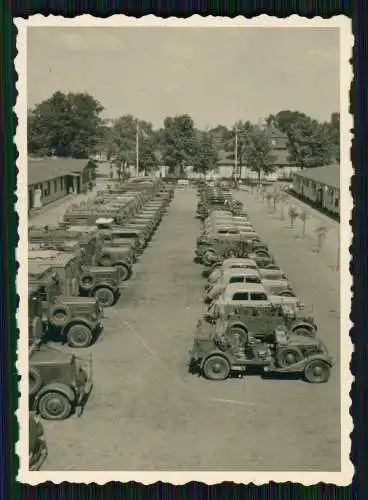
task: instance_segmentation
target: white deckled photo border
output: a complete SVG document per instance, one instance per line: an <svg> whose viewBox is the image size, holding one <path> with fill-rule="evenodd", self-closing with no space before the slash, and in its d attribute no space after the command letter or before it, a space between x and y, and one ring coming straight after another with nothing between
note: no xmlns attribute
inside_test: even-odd
<svg viewBox="0 0 368 500"><path fill-rule="evenodd" d="M349 247L352 242L352 229L349 223L353 206L353 200L349 189L353 170L350 154L353 124L353 117L349 112L349 92L353 76L351 63L353 44L351 20L343 15L325 19L318 17L309 19L294 15L284 19L263 15L248 20L240 16L233 18L191 16L187 19L172 18L164 19L150 15L138 19L121 15L115 15L105 19L84 15L71 19L55 16L34 15L27 19L17 18L13 21L18 29L16 49L15 66L18 77L16 85L18 95L14 109L18 119L15 141L19 154L16 164L18 169L16 210L19 216L19 242L16 252L19 268L16 280L17 292L20 299L17 314L17 326L20 333L17 352L17 369L21 377L19 389L21 394L17 414L20 438L16 446L16 452L20 458L18 481L33 485L49 481L56 483L66 482L104 484L111 481L127 482L132 481L149 484L159 481L180 485L193 481L216 484L226 481L237 483L252 483L259 485L271 482L291 482L309 485L321 482L339 485L351 484L354 469L349 457L351 448L352 418L350 414L351 401L349 394L353 378L349 368L353 347L349 334L352 324L349 318L351 306L353 280L349 270L350 257ZM27 278L28 274L27 239L28 226L27 213L27 27L125 27L160 27L165 26L185 28L197 27L231 27L235 29L259 27L331 27L340 29L340 99L341 171L341 239L340 268L341 345L341 471L337 472L239 471L228 472L194 471L173 472L169 471L46 471L30 472L28 468L28 326Z"/></svg>

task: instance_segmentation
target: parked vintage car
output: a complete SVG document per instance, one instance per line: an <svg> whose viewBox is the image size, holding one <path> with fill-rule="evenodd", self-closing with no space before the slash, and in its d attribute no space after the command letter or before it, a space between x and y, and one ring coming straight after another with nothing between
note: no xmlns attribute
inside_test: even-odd
<svg viewBox="0 0 368 500"><path fill-rule="evenodd" d="M229 285L237 283L242 284L242 283L261 284L265 289L267 293L275 295L283 296L296 297L288 280L278 279L280 280L263 278L257 270L253 269L228 269L221 271L221 274L217 280L211 284L209 288L205 290L205 294L204 299L207 304L217 299L226 288Z"/></svg>
<svg viewBox="0 0 368 500"><path fill-rule="evenodd" d="M259 307L271 305L289 305L297 311L304 309L304 304L296 297L280 296L268 294L262 284L240 283L235 283L227 286L218 299L214 300L210 305L204 317L210 321L216 320L220 316L230 307L236 308L249 307Z"/></svg>
<svg viewBox="0 0 368 500"><path fill-rule="evenodd" d="M287 332L285 328L280 326L275 329L273 333L267 341L258 339L251 334L247 335L244 345L233 344L230 338L222 330L209 334L195 336L193 347L190 353L190 368L198 367L201 373L210 380L224 380L233 372L245 373L248 367L258 368L264 372L283 373L290 372L301 373L309 383L323 383L328 381L334 361L329 355L327 349L321 340L316 338L306 337L300 335L296 336Z"/></svg>
<svg viewBox="0 0 368 500"><path fill-rule="evenodd" d="M38 413L43 418L51 420L60 420L68 418L78 407L82 410L93 387L92 370L92 360L91 356L88 362L84 362L73 354L63 353L58 350L47 345L40 345L37 349L32 352L29 357L29 405L30 409Z"/></svg>
<svg viewBox="0 0 368 500"><path fill-rule="evenodd" d="M211 267L211 272L208 277L208 281L205 286L205 288L210 288L214 282L218 280L221 276L221 273L229 269L250 269L257 270L259 269L255 260L251 259L243 258L230 258L220 262L214 263Z"/></svg>
<svg viewBox="0 0 368 500"><path fill-rule="evenodd" d="M224 307L220 314L210 322L199 320L196 327L202 330L206 328L210 330L214 325L227 333L230 337L236 337L238 342L244 343L244 340L249 333L258 338L264 339L277 327L281 325L287 328L287 330L295 335L301 335L315 338L318 328L317 324L313 315L307 315L297 311L292 306L267 304L260 306L248 306L236 307L232 304Z"/></svg>
<svg viewBox="0 0 368 500"><path fill-rule="evenodd" d="M195 252L195 260L209 266L218 261L233 257L248 257L254 254L260 257L265 257L270 258L266 245L257 238L248 239L243 237L238 231L233 234L230 233L202 236L197 239L197 246Z"/></svg>
<svg viewBox="0 0 368 500"><path fill-rule="evenodd" d="M95 298L77 296L79 288L78 282L74 282L70 277L69 263L64 261L64 265L59 261L55 267L49 262L34 259L28 262L28 282L33 294L42 303L42 315L45 333L45 337L68 343L71 347L88 347L102 328L103 308ZM61 277L55 270L60 269Z"/></svg>
<svg viewBox="0 0 368 500"><path fill-rule="evenodd" d="M38 418L33 412L29 412L29 428L28 426L29 434L29 471L36 471L40 470L48 455L48 450L43 426L41 422Z"/></svg>
<svg viewBox="0 0 368 500"><path fill-rule="evenodd" d="M46 258L56 259L61 251L67 254L66 259L72 253L78 261L77 269L71 279L79 282L79 291L78 295L88 297L94 297L99 300L103 307L111 307L118 299L120 295L119 283L120 283L119 269L115 267L97 267L90 264L99 260L102 246L95 250L93 254L87 251L88 246L84 246L82 242L68 238L65 241L61 235L66 232L63 230L60 235L56 231L52 234L57 235L49 239L49 232L45 230L45 238L43 242L33 243L34 239L31 233L29 237L29 248L31 258L35 251L37 258Z"/></svg>

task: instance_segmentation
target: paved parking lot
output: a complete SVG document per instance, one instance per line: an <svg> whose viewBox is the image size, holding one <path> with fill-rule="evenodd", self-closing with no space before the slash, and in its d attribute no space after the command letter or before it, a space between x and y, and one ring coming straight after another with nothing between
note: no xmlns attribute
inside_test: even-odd
<svg viewBox="0 0 368 500"><path fill-rule="evenodd" d="M339 374L336 366L328 384L312 385L299 380L266 379L256 375L219 382L211 382L188 373L187 362L196 322L204 310L202 299L204 281L201 275L201 267L192 262L195 240L199 233L199 223L194 217L196 198L194 189L179 189L152 242L136 265L132 279L127 283L119 302L114 308L106 310L105 327L95 346L83 351L83 355L93 352L95 386L81 419L74 416L63 422L45 422L49 451L49 456L44 466L44 470L247 470L334 471L340 469L340 425ZM296 238L277 214L268 214L265 205L246 193L239 193L235 195L243 201L256 228L267 241L281 267L288 273L296 291L308 308L313 304L321 335L333 356L339 359L339 320L338 273L316 254L301 240Z"/></svg>

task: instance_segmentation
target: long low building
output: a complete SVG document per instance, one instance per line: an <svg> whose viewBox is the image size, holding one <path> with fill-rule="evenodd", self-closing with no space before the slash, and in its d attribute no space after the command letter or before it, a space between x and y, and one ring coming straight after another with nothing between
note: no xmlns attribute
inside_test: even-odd
<svg viewBox="0 0 368 500"><path fill-rule="evenodd" d="M40 159L28 158L28 210L35 208L39 208L69 194L85 192L91 184L95 184L95 172L96 166L93 161L86 159L74 159L53 157Z"/></svg>
<svg viewBox="0 0 368 500"><path fill-rule="evenodd" d="M340 165L332 165L305 169L294 174L293 181L293 191L301 198L311 203L320 210L325 211L339 217L340 209Z"/></svg>

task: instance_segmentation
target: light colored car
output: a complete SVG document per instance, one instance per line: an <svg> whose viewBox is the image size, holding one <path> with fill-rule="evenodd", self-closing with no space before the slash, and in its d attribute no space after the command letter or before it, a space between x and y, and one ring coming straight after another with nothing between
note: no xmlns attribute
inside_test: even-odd
<svg viewBox="0 0 368 500"><path fill-rule="evenodd" d="M226 270L222 270L221 275L205 293L205 302L211 302L217 299L225 289L229 285L237 283L242 284L262 284L264 287L267 293L274 295L293 297L294 295L290 282L284 279L266 279L262 278L258 270L252 269L237 269L231 268Z"/></svg>
<svg viewBox="0 0 368 500"><path fill-rule="evenodd" d="M253 259L241 258L230 258L226 259L213 270L208 279L208 282L206 286L213 283L218 280L221 275L222 271L229 269L252 269L257 270L258 268L257 264Z"/></svg>
<svg viewBox="0 0 368 500"><path fill-rule="evenodd" d="M212 302L207 312L208 315L217 314L221 314L221 310L225 309L226 306L235 304L240 307L245 306L256 307L260 307L271 304L276 305L289 305L298 310L304 309L304 304L296 297L280 296L266 293L267 292L262 284L240 283L235 283L227 286L218 299Z"/></svg>

